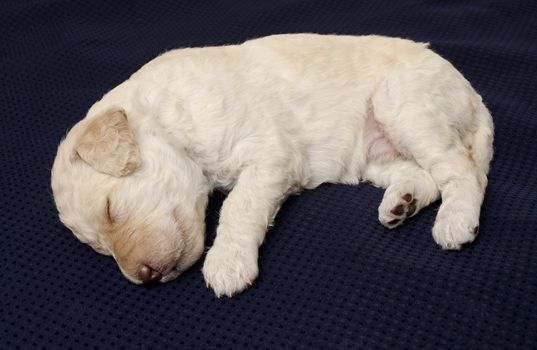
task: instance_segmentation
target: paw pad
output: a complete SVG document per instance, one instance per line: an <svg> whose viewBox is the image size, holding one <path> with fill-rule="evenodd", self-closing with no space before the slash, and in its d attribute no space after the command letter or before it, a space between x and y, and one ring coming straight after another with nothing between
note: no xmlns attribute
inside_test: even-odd
<svg viewBox="0 0 537 350"><path fill-rule="evenodd" d="M417 207L417 201L410 192L405 194L396 196L398 197L395 200L395 205L392 204L390 210L384 209L379 208L379 219L383 225L389 228L393 228L399 225L407 218L411 216L416 213Z"/></svg>
<svg viewBox="0 0 537 350"><path fill-rule="evenodd" d="M416 210L416 201L415 199L408 205L407 216L410 216L414 214Z"/></svg>
<svg viewBox="0 0 537 350"><path fill-rule="evenodd" d="M401 204L399 204L391 210L391 213L395 215L400 216L403 214L404 214L405 210L404 206Z"/></svg>
<svg viewBox="0 0 537 350"><path fill-rule="evenodd" d="M388 221L388 225L396 225L402 220L400 219L396 219L392 220L389 222Z"/></svg>

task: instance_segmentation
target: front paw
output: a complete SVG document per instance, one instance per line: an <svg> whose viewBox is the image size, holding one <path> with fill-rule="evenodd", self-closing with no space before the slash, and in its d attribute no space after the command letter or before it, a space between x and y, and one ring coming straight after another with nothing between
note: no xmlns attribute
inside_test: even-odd
<svg viewBox="0 0 537 350"><path fill-rule="evenodd" d="M244 290L251 285L258 275L258 251L257 247L246 247L236 243L224 243L220 242L214 244L207 254L202 270L207 286L213 289L217 297L226 296L230 297Z"/></svg>

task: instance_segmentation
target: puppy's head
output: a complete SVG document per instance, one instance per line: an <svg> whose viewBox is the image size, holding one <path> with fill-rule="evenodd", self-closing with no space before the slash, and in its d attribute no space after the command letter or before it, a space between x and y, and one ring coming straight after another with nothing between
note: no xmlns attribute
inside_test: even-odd
<svg viewBox="0 0 537 350"><path fill-rule="evenodd" d="M207 200L201 173L186 156L158 135L158 128L151 129L151 125L141 125L134 131L127 115L121 108L111 108L102 113L84 119L74 126L60 145L53 165L51 183L55 201L61 221L82 241L100 253L113 256L124 276L134 283L165 282L175 278L198 259L202 253L204 244L204 213Z"/></svg>

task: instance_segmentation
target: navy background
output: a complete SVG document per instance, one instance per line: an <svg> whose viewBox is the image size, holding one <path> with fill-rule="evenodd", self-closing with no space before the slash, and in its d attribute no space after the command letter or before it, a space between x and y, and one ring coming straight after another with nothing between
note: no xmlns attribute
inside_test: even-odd
<svg viewBox="0 0 537 350"><path fill-rule="evenodd" d="M537 348L537 5L536 1L401 1L376 0L372 1L149 1L16 1L0 3L0 182L0 348L110 348L119 349L182 348L275 349L396 348ZM122 277L112 258L100 256L76 240L58 221L49 186L49 172L59 140L96 100L158 54L172 48L235 43L272 33L305 32L352 34L384 34L431 42L432 48L452 62L484 97L496 124L495 155L481 221L481 233L475 243L459 252L441 252L430 236L438 205L433 205L395 231L387 231L375 219L383 191L366 184L355 187L328 184L288 200L283 207L260 252L261 275L250 290L232 299L218 299L205 287L199 263L171 284L137 287ZM214 240L216 215L224 196L215 193L209 208L207 244Z"/></svg>

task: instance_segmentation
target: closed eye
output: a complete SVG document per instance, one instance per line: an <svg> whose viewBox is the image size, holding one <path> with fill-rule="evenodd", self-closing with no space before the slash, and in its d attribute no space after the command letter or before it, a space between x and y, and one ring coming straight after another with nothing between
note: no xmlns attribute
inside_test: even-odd
<svg viewBox="0 0 537 350"><path fill-rule="evenodd" d="M112 214L111 216L111 211L110 207L111 207L110 203L110 199L108 198L107 197L106 206L106 217L109 223L112 224L114 223L114 220Z"/></svg>

